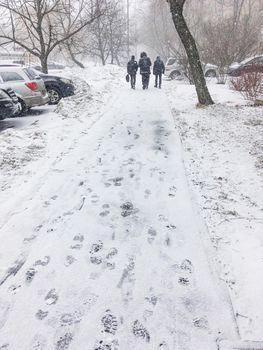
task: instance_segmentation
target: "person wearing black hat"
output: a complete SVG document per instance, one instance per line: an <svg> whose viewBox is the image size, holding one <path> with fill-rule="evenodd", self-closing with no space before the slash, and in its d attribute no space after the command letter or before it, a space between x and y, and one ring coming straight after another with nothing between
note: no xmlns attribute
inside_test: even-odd
<svg viewBox="0 0 263 350"><path fill-rule="evenodd" d="M150 77L151 72L151 68L150 68L152 64L150 59L145 52L141 52L141 57L139 61L140 73L142 76L142 80L143 90L148 89Z"/></svg>
<svg viewBox="0 0 263 350"><path fill-rule="evenodd" d="M127 67L127 72L130 76L131 88L134 89L135 89L136 80L136 76L138 68L138 64L136 60L135 59L135 55L131 56L131 60L128 62Z"/></svg>
<svg viewBox="0 0 263 350"><path fill-rule="evenodd" d="M155 76L155 85L154 85L157 89L158 85L160 89L161 88L162 82L162 74L166 73L165 72L165 66L163 62L160 58L160 56L157 56L156 61L154 63L153 69L153 73Z"/></svg>

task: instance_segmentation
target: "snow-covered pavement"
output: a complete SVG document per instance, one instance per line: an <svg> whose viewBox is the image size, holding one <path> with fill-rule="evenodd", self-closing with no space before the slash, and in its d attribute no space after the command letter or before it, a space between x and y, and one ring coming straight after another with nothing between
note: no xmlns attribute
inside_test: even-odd
<svg viewBox="0 0 263 350"><path fill-rule="evenodd" d="M48 162L48 169L40 169L29 183L18 208L1 220L0 283L0 349L17 350L66 350L122 350L159 349L164 350L217 349L217 339L239 339L231 305L225 286L220 281L211 257L213 253L207 241L206 226L202 223L191 198L184 169L180 141L165 94L160 90L132 91L122 85L118 96L108 104L103 115L92 124L81 121L78 128L79 133L67 149Z"/></svg>
<svg viewBox="0 0 263 350"><path fill-rule="evenodd" d="M208 85L216 104L207 108L199 109L195 108L196 98L194 88L188 85L172 82L165 87L172 109L176 126L180 134L184 152L183 158L190 187L194 197L194 202L198 204L201 214L207 225L211 242L214 248L214 258L219 269L221 278L228 287L235 312L241 340L263 341L263 308L262 303L263 285L262 281L263 269L263 164L263 126L262 109L247 105L236 92L232 91L226 86L212 84Z"/></svg>

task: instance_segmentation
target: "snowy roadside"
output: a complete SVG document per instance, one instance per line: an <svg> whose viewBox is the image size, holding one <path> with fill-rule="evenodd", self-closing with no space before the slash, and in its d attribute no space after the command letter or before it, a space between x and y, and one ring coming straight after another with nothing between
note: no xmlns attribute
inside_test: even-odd
<svg viewBox="0 0 263 350"><path fill-rule="evenodd" d="M262 108L247 107L238 96L226 86L209 85L217 105L204 109L196 109L195 105L196 101L195 92L193 87L174 82L168 82L165 87L173 111L175 123L180 133L185 155L185 165L190 185L193 190L193 194L208 227L212 243L215 249L215 257L220 267L221 279L225 281L229 289L236 315L242 340L262 340L263 328L263 306L261 300L263 292L262 276L263 272L263 178L263 127Z"/></svg>
<svg viewBox="0 0 263 350"><path fill-rule="evenodd" d="M41 174L45 176L49 169L51 164L57 161L72 149L74 145L84 132L88 132L88 130L103 114L106 106L111 100L113 91L119 83L119 79L115 79L124 75L122 69L115 66L98 67L90 66L84 70L78 69L67 71L66 73L74 82L77 88L76 95L62 100L56 108L52 107L44 107L45 113L36 118L30 123L26 122L24 127L8 129L0 132L0 170L1 174L0 181L1 199L0 228L7 218L9 211L17 206L19 211L19 198L23 198L27 192L27 183L30 183L29 188L32 188L32 180L36 174ZM26 116L18 121L23 125L23 118L25 121L28 117ZM35 186L39 182L39 178L35 178ZM18 118L11 120L17 123ZM17 193L16 198L12 194ZM19 187L19 191L15 190Z"/></svg>

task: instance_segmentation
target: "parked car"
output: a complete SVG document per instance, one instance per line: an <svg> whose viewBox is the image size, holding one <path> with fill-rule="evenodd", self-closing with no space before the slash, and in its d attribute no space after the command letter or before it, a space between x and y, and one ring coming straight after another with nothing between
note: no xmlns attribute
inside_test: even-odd
<svg viewBox="0 0 263 350"><path fill-rule="evenodd" d="M182 79L185 75L183 65L175 58L169 58L167 62L166 61L166 66L165 75L172 79ZM214 65L210 64L204 64L203 67L205 77L217 77L218 75L218 67Z"/></svg>
<svg viewBox="0 0 263 350"><path fill-rule="evenodd" d="M29 67L28 70L32 74L32 78L33 80L36 76L40 76L44 83L49 96L49 104L57 104L61 99L62 98L68 97L74 95L75 88L73 83L72 80L71 80L67 78L54 75L41 73L36 71L36 70Z"/></svg>
<svg viewBox="0 0 263 350"><path fill-rule="evenodd" d="M21 106L16 95L12 89L10 88L6 88L8 89L0 89L0 120L17 115L18 115L21 109Z"/></svg>
<svg viewBox="0 0 263 350"><path fill-rule="evenodd" d="M60 71L65 69L67 67L63 65L58 63L51 62L47 64L48 71L53 70ZM35 65L31 66L31 67L40 72L44 72L42 71L42 67L39 65Z"/></svg>
<svg viewBox="0 0 263 350"><path fill-rule="evenodd" d="M0 67L0 88L11 87L15 92L22 107L22 112L32 107L39 106L43 105L49 102L49 97L42 79L36 76L33 78L28 69L24 67Z"/></svg>
<svg viewBox="0 0 263 350"><path fill-rule="evenodd" d="M258 71L262 73L263 73L263 56L261 55L262 56L257 56L251 57L239 63L232 64L229 68L228 73L231 76L236 77L241 75L247 72Z"/></svg>

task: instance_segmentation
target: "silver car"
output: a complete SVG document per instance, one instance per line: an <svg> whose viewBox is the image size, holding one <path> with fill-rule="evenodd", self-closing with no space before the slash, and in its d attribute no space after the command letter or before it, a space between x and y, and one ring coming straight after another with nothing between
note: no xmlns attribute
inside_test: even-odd
<svg viewBox="0 0 263 350"><path fill-rule="evenodd" d="M14 90L21 104L23 110L29 109L29 108L43 105L49 102L49 97L47 92L43 81L40 77L36 77L31 71L30 68L22 67L0 67L0 88L3 87L3 88L10 87Z"/></svg>
<svg viewBox="0 0 263 350"><path fill-rule="evenodd" d="M179 60L175 58L169 58L165 66L165 75L170 78L180 80L184 79L185 75L184 68L185 70L184 65L180 64L180 60ZM202 64L205 77L209 78L214 78L218 76L218 67L214 65L210 64Z"/></svg>

